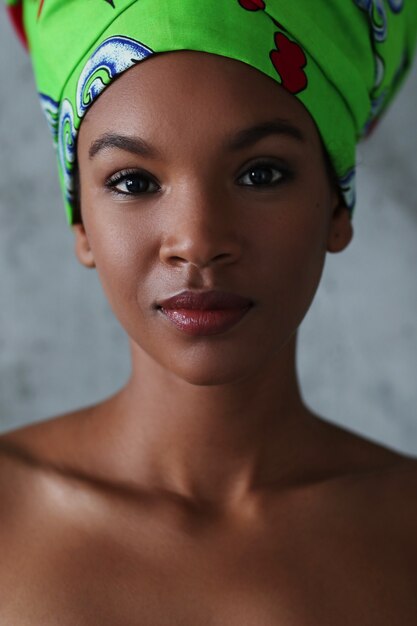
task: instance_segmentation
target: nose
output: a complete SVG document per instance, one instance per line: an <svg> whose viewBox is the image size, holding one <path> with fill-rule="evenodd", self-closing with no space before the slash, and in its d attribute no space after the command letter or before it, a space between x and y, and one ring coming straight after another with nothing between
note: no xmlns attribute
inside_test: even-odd
<svg viewBox="0 0 417 626"><path fill-rule="evenodd" d="M174 266L178 266L190 264L202 268L209 266L234 263L240 258L242 251L242 243L239 234L239 226L237 214L223 196L194 188L184 190L169 202L169 216L164 225L164 232L160 249L160 258L163 263Z"/></svg>

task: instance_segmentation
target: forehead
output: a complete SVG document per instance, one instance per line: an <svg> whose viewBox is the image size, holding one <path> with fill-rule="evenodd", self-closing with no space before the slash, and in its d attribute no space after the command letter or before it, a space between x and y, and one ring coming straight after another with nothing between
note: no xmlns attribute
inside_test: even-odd
<svg viewBox="0 0 417 626"><path fill-rule="evenodd" d="M108 86L88 111L81 125L79 143L93 140L96 136L108 130L149 136L155 133L170 139L194 137L200 133L211 140L228 134L231 130L274 118L286 120L299 129L309 142L319 145L319 137L314 121L301 102L268 76L246 63L215 54L185 50L154 55L123 73Z"/></svg>

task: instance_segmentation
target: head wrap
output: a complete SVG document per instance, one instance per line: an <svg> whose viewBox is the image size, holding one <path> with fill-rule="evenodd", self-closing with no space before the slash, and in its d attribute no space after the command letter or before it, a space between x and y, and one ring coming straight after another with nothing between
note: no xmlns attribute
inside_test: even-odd
<svg viewBox="0 0 417 626"><path fill-rule="evenodd" d="M417 39L417 0L86 0L5 0L18 33L30 52L41 103L53 135L58 157L59 173L69 223L73 221L74 197L73 171L76 159L76 138L83 116L94 101L116 76L155 53L186 49L217 54L244 62L275 80L301 101L315 121L339 179L339 185L347 206L352 212L355 202L355 144L370 132L398 88L411 62Z"/></svg>

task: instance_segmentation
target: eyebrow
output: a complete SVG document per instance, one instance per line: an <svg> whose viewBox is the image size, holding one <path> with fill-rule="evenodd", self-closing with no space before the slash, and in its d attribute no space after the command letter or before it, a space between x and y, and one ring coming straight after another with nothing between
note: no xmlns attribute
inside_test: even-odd
<svg viewBox="0 0 417 626"><path fill-rule="evenodd" d="M89 158L92 159L99 151L109 148L116 148L151 159L156 159L161 157L160 152L143 139L139 137L134 137L122 135L114 133L105 133L92 143L89 149Z"/></svg>
<svg viewBox="0 0 417 626"><path fill-rule="evenodd" d="M264 122L252 127L247 128L239 131L228 139L224 145L224 148L234 152L250 146L267 136L272 135L285 135L302 142L306 140L300 129L286 120L280 119L273 120Z"/></svg>
<svg viewBox="0 0 417 626"><path fill-rule="evenodd" d="M286 120L280 119L274 119L241 130L228 137L223 145L223 149L233 152L239 151L256 143L266 136L275 135L285 135L303 143L306 139L300 129ZM142 138L137 136L133 137L110 132L104 134L94 141L92 143L89 149L89 158L92 159L99 151L109 148L117 148L150 159L161 159L162 155L158 150Z"/></svg>

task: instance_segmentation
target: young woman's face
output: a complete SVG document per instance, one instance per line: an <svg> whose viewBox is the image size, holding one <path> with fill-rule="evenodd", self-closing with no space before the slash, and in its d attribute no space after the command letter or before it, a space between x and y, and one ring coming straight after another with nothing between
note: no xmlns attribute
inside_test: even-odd
<svg viewBox="0 0 417 626"><path fill-rule="evenodd" d="M206 53L183 51L155 56L129 70L108 87L89 110L79 130L78 147L83 225L75 225L77 257L86 265L95 266L113 310L134 343L165 368L194 384L214 384L240 380L256 372L276 358L295 332L310 305L319 282L327 250L337 251L348 245L352 232L347 210L338 206L338 193L329 182L318 132L306 108L274 81L244 63ZM254 304L244 317L229 330L213 335L191 336L176 328L157 307L157 302L186 290L223 290L249 298ZM251 132L247 129L275 123L275 132Z"/></svg>

